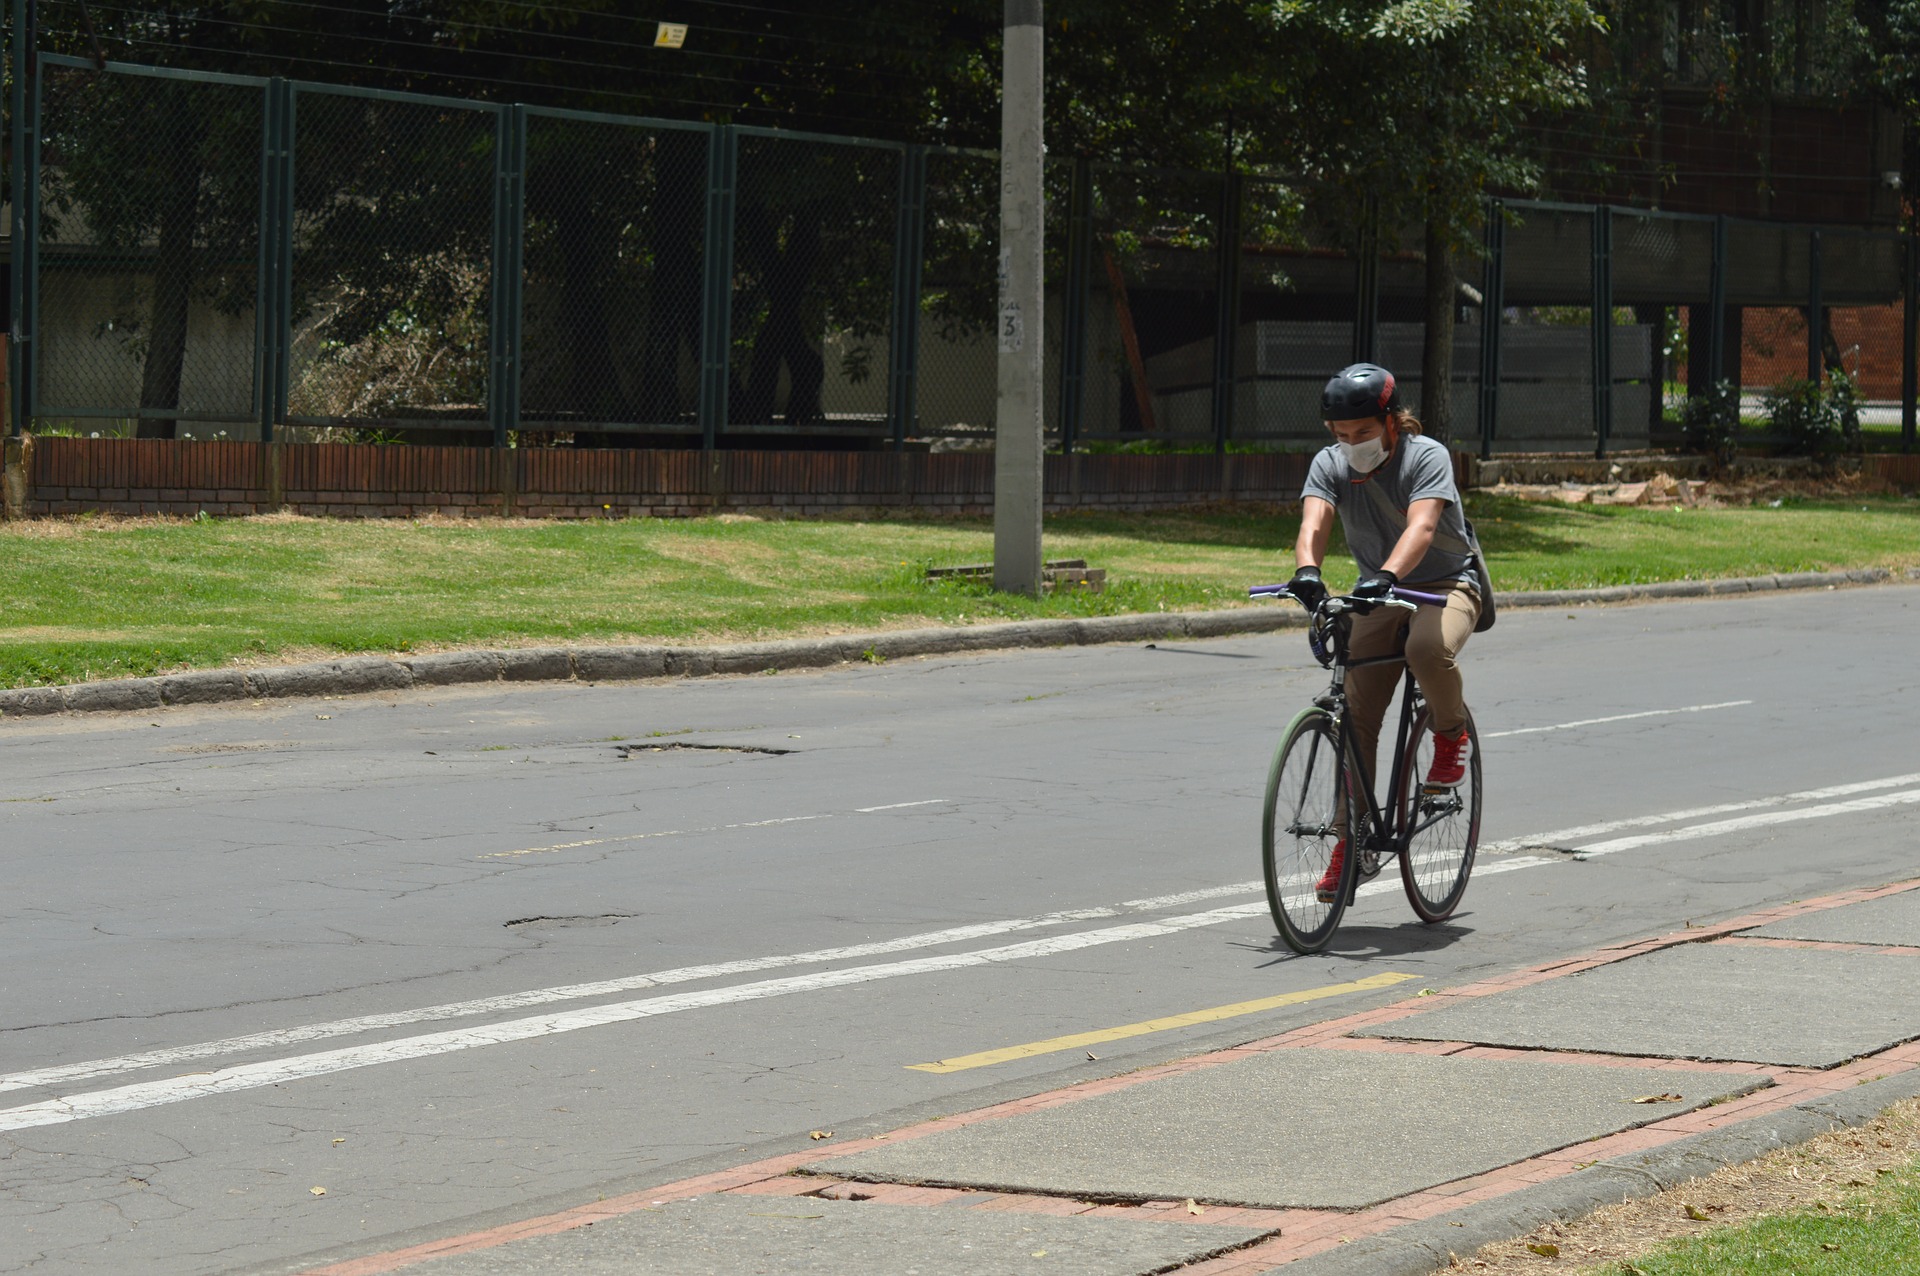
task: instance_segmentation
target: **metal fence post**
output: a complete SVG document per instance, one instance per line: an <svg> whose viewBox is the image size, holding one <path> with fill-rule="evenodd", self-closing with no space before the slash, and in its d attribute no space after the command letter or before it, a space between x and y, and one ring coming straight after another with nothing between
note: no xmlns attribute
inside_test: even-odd
<svg viewBox="0 0 1920 1276"><path fill-rule="evenodd" d="M1225 455L1234 424L1240 305L1240 256L1242 233L1242 177L1236 172L1228 172L1222 179L1222 206L1218 225L1217 296L1213 367L1212 422L1216 455Z"/></svg>
<svg viewBox="0 0 1920 1276"><path fill-rule="evenodd" d="M1920 369L1917 365L1916 341L1920 341L1920 219L1911 217L1906 242L1903 316L1902 405L1901 447L1902 453L1911 453L1915 448L1917 403L1920 398Z"/></svg>
<svg viewBox="0 0 1920 1276"><path fill-rule="evenodd" d="M9 433L16 435L30 428L35 408L35 392L40 204L39 188L41 104L37 35L32 23L32 0L13 0L13 72L10 107L12 116L12 253L10 285L11 327L8 354L10 405Z"/></svg>
<svg viewBox="0 0 1920 1276"><path fill-rule="evenodd" d="M1728 218L1723 213L1714 218L1710 272L1709 325L1707 359L1709 396L1717 395L1720 382L1724 379L1724 345L1727 259L1728 253Z"/></svg>
<svg viewBox="0 0 1920 1276"><path fill-rule="evenodd" d="M1059 414L1061 453L1071 455L1079 432L1084 405L1085 329L1091 278L1091 252L1093 236L1091 163L1084 158L1073 161L1069 193L1066 276L1061 329L1062 335Z"/></svg>
<svg viewBox="0 0 1920 1276"><path fill-rule="evenodd" d="M1369 196L1366 202L1355 264L1355 316L1353 325L1351 357L1353 362L1373 361L1376 356L1379 288L1378 197Z"/></svg>
<svg viewBox="0 0 1920 1276"><path fill-rule="evenodd" d="M731 333L732 285L738 141L732 125L720 125L710 133L704 249L705 274L703 304L702 371L699 390L698 413L703 449L713 451L728 420L729 368Z"/></svg>
<svg viewBox="0 0 1920 1276"><path fill-rule="evenodd" d="M1596 205L1593 211L1592 240L1592 294L1591 298L1593 415L1596 434L1596 459L1605 458L1612 421L1613 388L1612 359L1613 329L1612 274L1612 219L1610 205Z"/></svg>
<svg viewBox="0 0 1920 1276"><path fill-rule="evenodd" d="M1806 357L1807 379L1817 384L1822 380L1824 319L1822 267L1822 237L1819 229L1809 230L1807 342Z"/></svg>
<svg viewBox="0 0 1920 1276"><path fill-rule="evenodd" d="M923 275L927 152L924 145L908 145L900 157L893 282L894 291L889 344L889 414L894 450L903 450L908 427L917 420L917 379L920 302Z"/></svg>
<svg viewBox="0 0 1920 1276"><path fill-rule="evenodd" d="M293 89L288 80L275 76L265 86L258 287L257 296L257 394L262 442L272 442L276 426L286 413L290 356L293 172Z"/></svg>
<svg viewBox="0 0 1920 1276"><path fill-rule="evenodd" d="M1482 296L1479 402L1481 460L1491 459L1498 415L1504 311L1504 271L1505 217L1502 202L1495 200L1488 202L1485 231L1485 271Z"/></svg>
<svg viewBox="0 0 1920 1276"><path fill-rule="evenodd" d="M494 231L491 267L489 412L495 448L507 448L510 434L519 428L519 386L522 316L526 107L516 104L499 108L496 118Z"/></svg>

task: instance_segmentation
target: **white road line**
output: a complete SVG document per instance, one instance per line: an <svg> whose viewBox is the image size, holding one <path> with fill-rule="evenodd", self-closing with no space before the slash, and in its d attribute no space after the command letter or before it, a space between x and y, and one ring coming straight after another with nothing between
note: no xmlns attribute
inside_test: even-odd
<svg viewBox="0 0 1920 1276"><path fill-rule="evenodd" d="M1753 815L1655 833L1635 835L1575 848L1578 855L1589 857L1644 847L1724 834L1791 822L1864 812L1920 802L1920 789L1807 808Z"/></svg>
<svg viewBox="0 0 1920 1276"><path fill-rule="evenodd" d="M47 1067L0 1076L0 1092L63 1084L154 1067L175 1066L233 1054L280 1048L377 1030L524 1009L535 1006L801 965L859 960L920 948L961 943L1018 931L1180 906L1201 899L1261 890L1258 881L1129 901L1116 906L1064 910L1042 915L977 923L863 944L679 968L606 980L540 989L402 1011L329 1021L174 1047L165 1047L108 1058Z"/></svg>
<svg viewBox="0 0 1920 1276"><path fill-rule="evenodd" d="M947 803L949 799L932 799L918 801L892 804L865 808L856 808L854 813L871 813L903 809L927 805Z"/></svg>
<svg viewBox="0 0 1920 1276"><path fill-rule="evenodd" d="M1881 789L1920 784L1920 772L1708 806L1626 818L1571 827L1483 844L1482 853L1495 853L1543 845L1553 845L1630 828L1675 823L1743 811L1817 801Z"/></svg>
<svg viewBox="0 0 1920 1276"><path fill-rule="evenodd" d="M1694 713L1752 705L1752 700L1737 701L1653 710L1570 722L1545 726L1521 728L1483 734L1482 739L1490 739L1529 734L1557 731L1589 726L1671 715Z"/></svg>
<svg viewBox="0 0 1920 1276"><path fill-rule="evenodd" d="M514 1042L678 1012L891 979L1038 958L1105 945L1161 936L1258 915L1266 911L1264 900L1192 914L1046 938L996 948L794 976L734 986L596 1006L250 1064L53 1099L0 1111L0 1131L25 1129L138 1110L198 1098L274 1085L375 1065L429 1057L485 1046Z"/></svg>
<svg viewBox="0 0 1920 1276"><path fill-rule="evenodd" d="M805 975L586 1008L252 1064L0 1110L0 1131L52 1124L368 1066L694 1009L910 975L948 971L1151 937L1258 915L1267 907L1263 900L1165 919L1075 933L992 949ZM1065 910L1034 917L985 922L861 945L706 965L323 1023L0 1076L0 1091L55 1084L358 1033L787 966L854 959L1041 927L1175 906L1201 899L1261 890L1259 882L1245 882L1123 902L1118 906ZM1799 821L1920 803L1920 788L1823 805L1754 815L1621 838L1576 848L1580 855L1591 856ZM1490 846L1486 849L1561 841L1637 825L1673 823L1706 815L1837 796L1920 782L1914 774L1563 830ZM1556 858L1525 856L1479 864L1477 877L1564 862ZM1360 888L1361 897L1397 892L1396 877L1384 877Z"/></svg>
<svg viewBox="0 0 1920 1276"><path fill-rule="evenodd" d="M533 1016L497 1023L261 1062L47 1100L0 1111L0 1132L40 1127L296 1081L379 1064L394 1063L692 1010L892 979L1025 960L1207 927L1263 914L1268 907L1263 900L1191 914L1034 940L990 949L803 975ZM1558 862L1547 858L1523 858L1486 866L1484 875ZM1398 880L1382 878L1361 888L1360 894L1370 896L1399 890Z"/></svg>

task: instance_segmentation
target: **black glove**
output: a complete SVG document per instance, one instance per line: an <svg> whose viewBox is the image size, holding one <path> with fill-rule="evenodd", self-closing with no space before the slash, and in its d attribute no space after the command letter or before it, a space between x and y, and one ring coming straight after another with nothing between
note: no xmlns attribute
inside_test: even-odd
<svg viewBox="0 0 1920 1276"><path fill-rule="evenodd" d="M1312 566L1300 566L1288 582L1289 592L1307 606L1310 610L1318 608L1328 595L1328 591L1322 580L1320 568Z"/></svg>
<svg viewBox="0 0 1920 1276"><path fill-rule="evenodd" d="M1391 595L1392 590L1399 585L1399 579L1395 573L1384 568L1359 580L1353 591L1353 598L1369 602L1378 602L1387 600Z"/></svg>

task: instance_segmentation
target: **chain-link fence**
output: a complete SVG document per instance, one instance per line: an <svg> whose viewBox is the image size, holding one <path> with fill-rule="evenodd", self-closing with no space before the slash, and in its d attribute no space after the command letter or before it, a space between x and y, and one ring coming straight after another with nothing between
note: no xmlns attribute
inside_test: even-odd
<svg viewBox="0 0 1920 1276"><path fill-rule="evenodd" d="M607 432L680 435L699 430L697 406L701 349L707 175L712 137L708 129L535 109L526 118L523 324L519 412L523 429L583 434Z"/></svg>
<svg viewBox="0 0 1920 1276"><path fill-rule="evenodd" d="M30 279L40 311L52 317L39 333L36 414L121 432L162 432L187 419L220 431L257 422L260 165L264 92L255 84L208 78L106 75L66 66L47 66L40 79L42 139L37 224L37 271Z"/></svg>
<svg viewBox="0 0 1920 1276"><path fill-rule="evenodd" d="M33 83L27 206L17 213L14 418L43 431L551 443L849 448L990 446L996 412L999 167L993 153L656 120L43 57ZM1465 450L1599 452L1692 442L1699 420L1716 412L1764 442L1787 400L1836 402L1872 443L1913 446L1915 253L1896 234L1521 200L1490 202L1482 251L1454 253L1455 296L1432 299L1421 228L1384 226L1373 200L1276 177L1147 170L1054 157L1046 164L1045 423L1050 446L1086 450L1308 449L1324 442L1317 392L1329 372L1363 357L1389 365L1424 416L1438 407L1424 356L1430 316L1451 317L1449 440Z"/></svg>

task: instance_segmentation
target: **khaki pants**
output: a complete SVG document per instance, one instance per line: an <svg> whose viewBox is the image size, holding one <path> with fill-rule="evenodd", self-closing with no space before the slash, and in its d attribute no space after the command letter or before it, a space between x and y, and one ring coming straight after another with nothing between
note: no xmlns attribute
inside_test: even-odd
<svg viewBox="0 0 1920 1276"><path fill-rule="evenodd" d="M1385 607L1352 619L1349 660L1389 655L1394 652L1403 631L1407 633L1404 657L1425 697L1434 729L1450 735L1465 725L1466 711L1457 655L1473 631L1481 610L1477 593L1467 585L1417 586L1421 591L1446 595L1446 607L1422 606L1415 612ZM1384 719L1404 670L1398 662L1348 669L1345 682L1349 725L1357 752L1375 781L1376 796L1383 802L1390 798L1379 792L1378 742ZM1345 836L1344 820L1337 826Z"/></svg>

